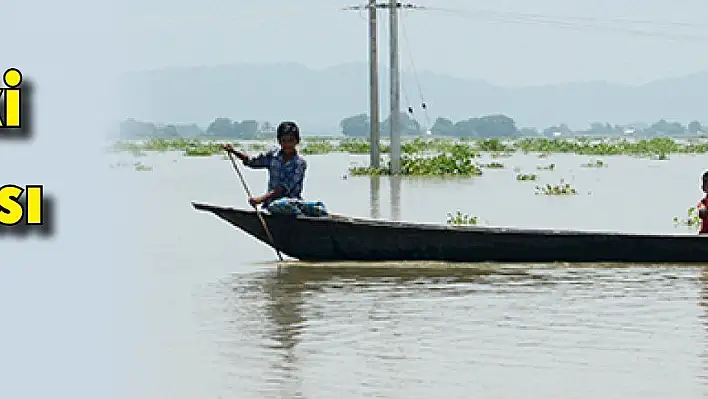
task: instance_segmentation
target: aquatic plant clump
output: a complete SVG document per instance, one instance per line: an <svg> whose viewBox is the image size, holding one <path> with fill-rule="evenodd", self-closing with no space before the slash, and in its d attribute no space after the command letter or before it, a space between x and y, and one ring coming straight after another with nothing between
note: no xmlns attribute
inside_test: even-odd
<svg viewBox="0 0 708 399"><path fill-rule="evenodd" d="M555 185L547 184L544 186L536 186L536 195L542 194L543 195L576 195L578 194L577 190L567 183L564 183L562 179L559 185Z"/></svg>
<svg viewBox="0 0 708 399"><path fill-rule="evenodd" d="M517 174L516 176L516 180L519 181L535 181L538 179L538 175L534 174Z"/></svg>
<svg viewBox="0 0 708 399"><path fill-rule="evenodd" d="M686 217L684 218L674 217L673 220L676 225L681 225L691 227L699 228L701 224L701 220L695 207L690 207L692 208L688 208Z"/></svg>
<svg viewBox="0 0 708 399"><path fill-rule="evenodd" d="M607 167L607 164L605 163L601 160L594 160L596 161L591 161L587 163L581 165L581 167L590 168L598 168Z"/></svg>
<svg viewBox="0 0 708 399"><path fill-rule="evenodd" d="M479 217L473 217L463 213L459 210L454 214L448 213L447 224L454 225L477 225L479 221Z"/></svg>
<svg viewBox="0 0 708 399"><path fill-rule="evenodd" d="M476 143L476 149L483 152L502 153L508 153L513 152L516 150L513 145L508 146L504 144L498 139L486 139Z"/></svg>
<svg viewBox="0 0 708 399"><path fill-rule="evenodd" d="M541 158L553 153L573 153L581 155L629 155L662 159L668 159L668 155L673 153L692 154L708 153L708 142L680 142L667 137L662 137L630 141L624 138L606 139L574 138L560 139L538 138L511 139L504 142L498 139L479 139L427 138L417 137L413 139L404 139L401 145L401 154L418 154L453 153L463 148L470 152L489 152L492 158L507 157L518 151L525 153L538 153ZM210 140L199 138L179 138L155 138L142 141L118 141L111 146L110 151L124 151L136 153L143 151L186 151L187 147L209 146ZM346 152L356 154L369 153L370 143L364 138L307 138L302 141L303 152L310 154L322 154L330 152ZM389 153L389 146L381 142L380 153ZM205 151L199 150L200 155Z"/></svg>
<svg viewBox="0 0 708 399"><path fill-rule="evenodd" d="M491 158L495 159L500 158L507 158L512 156L514 154L509 152L502 153L494 152L495 153L491 153Z"/></svg>
<svg viewBox="0 0 708 399"><path fill-rule="evenodd" d="M633 142L627 139L594 139L584 138L562 139L533 138L520 140L515 143L515 147L525 152L552 153L573 153L581 155L617 155L664 156L671 153L708 153L708 144L702 143L682 143L667 137L657 137L657 138L637 140Z"/></svg>
<svg viewBox="0 0 708 399"><path fill-rule="evenodd" d="M223 148L219 145L214 143L210 143L208 144L189 146L184 150L183 154L186 156L212 156L224 152Z"/></svg>
<svg viewBox="0 0 708 399"><path fill-rule="evenodd" d="M420 158L404 157L401 161L401 171L403 175L424 176L447 176L451 175L458 176L480 176L483 174L481 168L468 157L453 157L445 155L438 155L438 156L427 158Z"/></svg>
<svg viewBox="0 0 708 399"><path fill-rule="evenodd" d="M363 176L367 175L371 176L384 175L390 175L390 167L380 167L376 168L372 167L353 167L349 169L349 173L353 176Z"/></svg>
<svg viewBox="0 0 708 399"><path fill-rule="evenodd" d="M503 164L495 162L491 162L493 163L484 164L480 165L485 168L496 169L502 169L506 167Z"/></svg>
<svg viewBox="0 0 708 399"><path fill-rule="evenodd" d="M323 140L313 141L315 140L308 140L300 150L301 154L307 154L311 155L318 154L325 154L333 152L337 149L327 141Z"/></svg>
<svg viewBox="0 0 708 399"><path fill-rule="evenodd" d="M401 158L401 174L411 176L481 176L483 173L479 165L472 160L480 156L471 147L464 145L455 145L449 148L449 153L432 156L412 156L408 154L404 154ZM391 168L389 160L388 165L382 168L367 168L359 167L350 169L351 175L377 175L390 174Z"/></svg>
<svg viewBox="0 0 708 399"><path fill-rule="evenodd" d="M483 173L481 168L469 159L458 159L444 155L440 155L433 157L410 157L404 156L401 160L401 175L416 176L481 176ZM391 175L391 166L389 161L386 166L378 168L364 167L359 167L349 168L352 175Z"/></svg>
<svg viewBox="0 0 708 399"><path fill-rule="evenodd" d="M368 141L356 139L346 139L341 141L338 146L339 151L345 152L353 154L366 154L370 152L371 147ZM379 151L382 153L388 152L388 148L380 144L379 145Z"/></svg>

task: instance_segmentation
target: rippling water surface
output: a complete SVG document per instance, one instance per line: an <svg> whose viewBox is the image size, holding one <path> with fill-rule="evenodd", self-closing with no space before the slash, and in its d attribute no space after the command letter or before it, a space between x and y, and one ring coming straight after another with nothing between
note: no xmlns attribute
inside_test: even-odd
<svg viewBox="0 0 708 399"><path fill-rule="evenodd" d="M126 289L126 330L137 359L133 372L137 382L134 398L362 398L704 398L708 363L706 354L708 273L704 268L663 265L449 265L432 263L340 264L319 265L290 262L278 273L272 250L211 215L191 209L190 200L246 206L243 191L229 163L219 159L184 159L172 153L139 159L155 167L151 173L115 168L116 183L125 188L120 195L135 224L115 226L123 235L125 267L116 278ZM460 208L494 224L676 233L671 220L694 203L705 157L686 157L665 162L603 157L610 167L596 170L577 168L589 159L569 156L548 160L518 157L502 162L528 169L555 161L559 170L544 177L543 183L565 178L581 190L582 195L566 198L534 196L532 186L515 181L510 170L493 171L476 180L402 180L341 179L350 161L365 157L330 155L311 158L306 189L310 196L324 199L337 213L443 223L446 213ZM265 174L247 170L246 176L254 193L264 190ZM666 187L638 202L631 196L656 186ZM516 215L509 209L527 209Z"/></svg>
<svg viewBox="0 0 708 399"><path fill-rule="evenodd" d="M231 276L201 288L205 305L196 313L205 334L215 341L214 361L224 371L232 393L247 392L249 397L373 397L429 398L433 397L564 397L568 398L625 397L701 397L706 364L702 358L706 334L699 276L695 269L650 268L506 268L502 272L472 268L449 270L339 268L334 271L297 267L279 273L267 272Z"/></svg>

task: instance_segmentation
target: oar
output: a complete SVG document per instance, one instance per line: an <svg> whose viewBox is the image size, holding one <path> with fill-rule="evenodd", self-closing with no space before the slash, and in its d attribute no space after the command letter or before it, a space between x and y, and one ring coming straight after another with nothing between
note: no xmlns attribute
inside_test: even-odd
<svg viewBox="0 0 708 399"><path fill-rule="evenodd" d="M283 261L280 251L276 248L274 240L270 232L264 219L257 206L254 206L255 211L264 229L266 234L270 241L272 246L275 250L281 262ZM239 168L231 153L231 152L226 151L231 161L234 168L239 176L245 190L249 199L252 197L251 193Z"/></svg>

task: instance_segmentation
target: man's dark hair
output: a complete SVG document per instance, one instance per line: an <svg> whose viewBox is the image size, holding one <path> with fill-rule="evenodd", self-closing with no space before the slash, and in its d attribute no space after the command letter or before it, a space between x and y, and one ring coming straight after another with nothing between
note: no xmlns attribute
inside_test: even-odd
<svg viewBox="0 0 708 399"><path fill-rule="evenodd" d="M703 174L702 178L703 186L708 186L708 171L707 171Z"/></svg>
<svg viewBox="0 0 708 399"><path fill-rule="evenodd" d="M300 140L300 136L299 129L295 122L289 121L285 121L280 124L277 129L277 138L279 141L281 137L285 135L292 135L299 144Z"/></svg>

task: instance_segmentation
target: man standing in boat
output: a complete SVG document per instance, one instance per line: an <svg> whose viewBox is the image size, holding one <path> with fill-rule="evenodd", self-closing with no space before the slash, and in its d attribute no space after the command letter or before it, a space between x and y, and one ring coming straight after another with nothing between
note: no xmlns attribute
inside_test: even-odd
<svg viewBox="0 0 708 399"><path fill-rule="evenodd" d="M299 129L295 122L285 121L278 126L276 135L280 147L260 154L254 157L250 157L246 154L234 149L231 143L224 144L224 149L240 158L246 166L256 169L267 168L269 173L268 186L268 192L264 195L249 198L249 204L254 207L261 205L272 213L304 214L310 216L321 216L326 215L324 204L320 202L303 201L302 194L304 177L307 166L305 159L298 153L296 147L300 142L300 134Z"/></svg>
<svg viewBox="0 0 708 399"><path fill-rule="evenodd" d="M706 196L699 202L697 207L699 216L701 220L701 225L700 234L708 234L708 171L703 174L702 179L702 188Z"/></svg>

